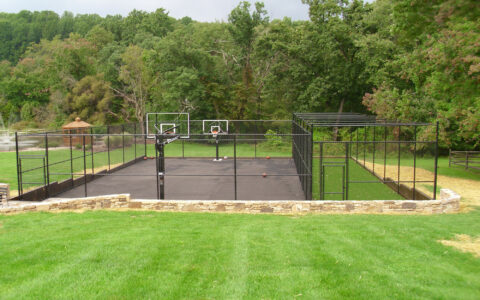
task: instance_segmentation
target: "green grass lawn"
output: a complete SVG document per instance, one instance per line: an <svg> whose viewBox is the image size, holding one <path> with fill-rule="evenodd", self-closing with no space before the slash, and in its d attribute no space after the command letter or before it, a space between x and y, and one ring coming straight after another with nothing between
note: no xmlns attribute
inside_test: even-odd
<svg viewBox="0 0 480 300"><path fill-rule="evenodd" d="M348 188L348 200L400 200L404 198L382 183L373 175L358 164L353 159L349 159L349 173L348 175L349 181L375 181L375 183L349 183ZM332 166L331 164L325 168L325 192L342 192L343 185L342 180L342 176L345 176L341 166ZM313 199L320 199L320 180L319 159L314 159L313 164ZM325 194L324 200L342 200L342 195L338 194ZM345 159L328 159L323 162L330 162L335 164L344 165L345 163Z"/></svg>
<svg viewBox="0 0 480 300"><path fill-rule="evenodd" d="M421 216L353 215L327 215L295 217L289 216L97 211L82 213L30 213L8 216L0 215L0 299L241 299L480 299L480 259L452 248L441 245L437 240L453 238L457 234L480 235L480 210L464 214Z"/></svg>
<svg viewBox="0 0 480 300"><path fill-rule="evenodd" d="M11 189L17 190L17 180L16 157L16 152L0 152L0 182L10 184Z"/></svg>
<svg viewBox="0 0 480 300"><path fill-rule="evenodd" d="M237 157L264 157L268 156L273 157L292 157L291 149L291 145L287 145L276 147L271 146L266 143L258 143L256 146L252 143L249 144L245 143L237 143L236 148L236 153ZM216 148L214 143L205 142L201 143L184 141L183 144L184 157L215 157L216 153ZM182 157L182 140L169 144L165 148L165 153L166 157ZM224 156L233 157L234 153L234 148L233 143L219 144L219 155L223 157ZM154 156L155 152L152 144L148 146L148 156Z"/></svg>

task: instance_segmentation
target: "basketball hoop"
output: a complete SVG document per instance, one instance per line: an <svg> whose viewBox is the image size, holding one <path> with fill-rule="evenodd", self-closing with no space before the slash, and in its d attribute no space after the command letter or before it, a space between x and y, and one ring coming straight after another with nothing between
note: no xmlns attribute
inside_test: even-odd
<svg viewBox="0 0 480 300"><path fill-rule="evenodd" d="M147 137L147 139L154 139L156 135L160 134L166 136L177 136L181 139L188 139L190 136L190 118L188 113L146 113L146 120L145 128Z"/></svg>
<svg viewBox="0 0 480 300"><path fill-rule="evenodd" d="M204 120L203 119L202 124L203 133L208 136L212 136L215 142L215 146L216 152L215 159L213 159L213 161L218 162L222 161L222 157L221 159L219 155L219 151L220 137L223 135L227 135L228 133L228 120Z"/></svg>

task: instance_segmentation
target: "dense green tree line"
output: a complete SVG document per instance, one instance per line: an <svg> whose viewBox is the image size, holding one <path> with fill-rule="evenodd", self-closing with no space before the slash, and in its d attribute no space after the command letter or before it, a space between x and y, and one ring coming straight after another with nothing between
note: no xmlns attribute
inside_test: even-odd
<svg viewBox="0 0 480 300"><path fill-rule="evenodd" d="M385 118L405 121L440 122L442 146L457 148L473 148L479 145L480 73L480 4L475 0L378 0L371 4L356 0L301 0L310 6L310 21L269 20L262 3L241 2L228 16L228 22L201 23L187 17L178 20L171 17L162 9L150 13L134 10L127 16L74 15L67 12L60 16L50 11L34 12L23 11L17 14L0 13L0 112L4 118L22 120L16 126L57 127L77 116L96 124L142 120L147 111L189 111L193 118L228 118L232 119L289 118L293 111L330 112L371 112ZM434 134L426 130L423 135Z"/></svg>

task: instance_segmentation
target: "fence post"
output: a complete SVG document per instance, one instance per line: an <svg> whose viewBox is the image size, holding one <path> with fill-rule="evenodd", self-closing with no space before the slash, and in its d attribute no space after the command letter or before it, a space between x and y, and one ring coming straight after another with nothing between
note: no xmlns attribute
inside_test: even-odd
<svg viewBox="0 0 480 300"><path fill-rule="evenodd" d="M109 172L111 168L110 155L110 127L111 126L107 125L107 152L108 166L108 170Z"/></svg>
<svg viewBox="0 0 480 300"><path fill-rule="evenodd" d="M416 165L417 147L417 127L415 124L414 129L414 164L413 169L414 167L413 182L413 200L416 200Z"/></svg>
<svg viewBox="0 0 480 300"><path fill-rule="evenodd" d="M43 176L44 174L43 179L44 177L43 184L44 186L45 188L45 197L47 200L48 196L48 189L49 188L45 187L46 186L46 168L45 157L42 159L43 163Z"/></svg>
<svg viewBox="0 0 480 300"><path fill-rule="evenodd" d="M83 153L84 171L84 196L87 197L87 182L86 165L86 154L85 135L82 136L83 140Z"/></svg>
<svg viewBox="0 0 480 300"><path fill-rule="evenodd" d="M323 142L319 142L319 155L320 153L319 162L319 196L320 200L324 200L323 187L323 180L324 182L323 173Z"/></svg>
<svg viewBox="0 0 480 300"><path fill-rule="evenodd" d="M373 127L373 144L372 142L373 148L373 153L372 170L373 174L375 174L375 160L376 144L376 123Z"/></svg>
<svg viewBox="0 0 480 300"><path fill-rule="evenodd" d="M144 157L147 157L147 135L145 130L142 134L144 135Z"/></svg>
<svg viewBox="0 0 480 300"><path fill-rule="evenodd" d="M292 122L291 126L292 132L292 158L296 159L295 158L295 145L294 145L296 141L295 140L295 113L292 113ZM295 163L296 165L296 160ZM298 173L298 170L297 171Z"/></svg>
<svg viewBox="0 0 480 300"><path fill-rule="evenodd" d="M157 196L157 200L161 200L160 189L160 179L159 174L160 170L159 167L159 159L158 150L156 144L158 140L158 132L155 137L155 143L154 147L155 151L155 156L156 174L156 180ZM146 139L145 140L146 142Z"/></svg>
<svg viewBox="0 0 480 300"><path fill-rule="evenodd" d="M308 157L309 159L309 190L308 188L309 195L308 200L312 200L313 188L313 141L314 129L313 125L310 125L310 139L309 152L310 152Z"/></svg>
<svg viewBox="0 0 480 300"><path fill-rule="evenodd" d="M137 152L136 137L136 123L134 123L134 159L136 163L137 160Z"/></svg>
<svg viewBox="0 0 480 300"><path fill-rule="evenodd" d="M465 169L468 169L469 167L469 153L468 151L464 152L466 153L465 164Z"/></svg>
<svg viewBox="0 0 480 300"><path fill-rule="evenodd" d="M236 135L234 135L234 200L237 200L237 163L236 146Z"/></svg>
<svg viewBox="0 0 480 300"><path fill-rule="evenodd" d="M258 138L257 134L258 134L257 122L255 119L254 124L255 131L254 140L254 159L256 159L257 155L257 138Z"/></svg>
<svg viewBox="0 0 480 300"><path fill-rule="evenodd" d="M397 181L397 193L400 194L400 174L401 162L400 164L401 156L401 142L400 138L401 132L401 127L399 124L398 129L398 165L397 172L398 170Z"/></svg>
<svg viewBox="0 0 480 300"><path fill-rule="evenodd" d="M69 134L69 138L70 154L70 166L71 172L72 188L74 187L74 178L73 161L73 155L72 140L72 136L73 135Z"/></svg>
<svg viewBox="0 0 480 300"><path fill-rule="evenodd" d="M19 194L22 195L21 200L23 197L23 176L21 176L20 179L20 187ZM19 160L19 173L22 174L23 174L22 167L22 162L23 161Z"/></svg>
<svg viewBox="0 0 480 300"><path fill-rule="evenodd" d="M344 177L345 185L345 190L344 192L345 196L345 200L348 200L349 198L349 148L350 146L348 142L345 143L346 147L345 152L346 150L345 161L345 179Z"/></svg>
<svg viewBox="0 0 480 300"><path fill-rule="evenodd" d="M384 160L383 179L383 183L385 183L386 175L386 168L387 150L387 126L388 125L384 124ZM386 124L386 121L385 122Z"/></svg>
<svg viewBox="0 0 480 300"><path fill-rule="evenodd" d="M19 160L20 160L19 156L18 137L18 132L15 132L15 140L16 154L17 172L17 182L18 198L20 199L22 198L21 189L21 183L20 176L21 178L21 173L19 165L20 165Z"/></svg>
<svg viewBox="0 0 480 300"><path fill-rule="evenodd" d="M95 173L94 170L94 154L93 143L94 145L93 140L93 129L91 126L90 131L90 139L91 153L92 159L91 157L92 171L92 175L93 177Z"/></svg>
<svg viewBox="0 0 480 300"><path fill-rule="evenodd" d="M451 167L451 157L452 153L451 155L451 149L449 149L449 167Z"/></svg>
<svg viewBox="0 0 480 300"><path fill-rule="evenodd" d="M358 144L359 140L358 139L359 139L358 134L360 131L360 127L357 127L357 143L356 142L357 146L356 144L357 148L356 146L357 150L355 156L355 160L358 162L359 161L358 156Z"/></svg>
<svg viewBox="0 0 480 300"><path fill-rule="evenodd" d="M435 150L435 154L434 175L434 185L433 196L433 200L436 200L437 179L438 173L437 169L438 167L438 146L439 128L439 121L437 121L436 124L436 133Z"/></svg>
<svg viewBox="0 0 480 300"><path fill-rule="evenodd" d="M366 164L366 155L367 139L367 126L365 126L364 129L364 150L363 165L365 168Z"/></svg>
<svg viewBox="0 0 480 300"><path fill-rule="evenodd" d="M123 123L121 127L122 131L122 161L124 165L125 163L125 141L124 136L125 138L124 131L124 126Z"/></svg>
<svg viewBox="0 0 480 300"><path fill-rule="evenodd" d="M47 179L46 194L46 198L49 198L49 185L50 181L49 174L49 166L48 149L48 134L46 131L45 136L45 147L46 165L46 175Z"/></svg>

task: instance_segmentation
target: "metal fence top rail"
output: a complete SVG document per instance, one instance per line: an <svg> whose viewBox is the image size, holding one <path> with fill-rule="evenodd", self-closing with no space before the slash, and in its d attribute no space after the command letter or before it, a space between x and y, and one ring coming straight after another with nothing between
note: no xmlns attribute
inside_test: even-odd
<svg viewBox="0 0 480 300"><path fill-rule="evenodd" d="M387 122L352 122L353 123L345 122L341 122L321 123L317 123L307 122L308 125L315 127L386 127L409 126L435 126L435 124L427 123L415 123Z"/></svg>
<svg viewBox="0 0 480 300"><path fill-rule="evenodd" d="M112 133L75 133L69 134L51 133L38 133L36 134L23 135L21 136L38 137L45 137L46 134L49 137L81 137L83 136L88 137L111 136L137 136L142 137L149 136L146 134L120 133L116 134ZM236 136L234 137L245 136L279 136L310 136L310 133L286 134L277 133L279 134L254 133L229 133L227 134L223 134L222 137L230 137ZM190 136L202 136L211 137L211 134L204 133L206 134L190 134ZM159 136L171 136L171 134L159 134Z"/></svg>
<svg viewBox="0 0 480 300"><path fill-rule="evenodd" d="M452 155L453 154L456 153L460 153L465 154L463 153L474 154L480 154L480 151L466 150L468 151L451 150Z"/></svg>
<svg viewBox="0 0 480 300"><path fill-rule="evenodd" d="M377 119L377 116L357 113L294 113L294 117L300 118L306 120L313 120L344 119L362 119L366 120Z"/></svg>
<svg viewBox="0 0 480 300"><path fill-rule="evenodd" d="M36 134L37 135L54 134L60 132L64 132L64 129L60 128L59 129L49 130L36 129L32 130L28 129L20 131L16 131L17 135L20 136L31 136ZM119 128L131 126L139 126L139 123L125 123L121 124L101 125L93 125L85 128L89 130L93 130L110 127L111 128ZM76 130L76 128L72 128L68 129L65 129L65 131L69 131Z"/></svg>
<svg viewBox="0 0 480 300"><path fill-rule="evenodd" d="M41 135L47 134L51 135L64 131L60 128L58 129L49 130L35 129L28 129L16 132L18 136L22 136ZM87 128L89 130L93 130L105 128L109 127L110 128L117 128L138 126L140 129L140 123L125 123L121 124L115 124L97 125L93 125ZM247 120L227 120L233 123L250 122L267 123L280 122L289 123L293 120L270 120L260 119L256 120L251 119ZM204 119L197 119L193 120L188 121L192 123L202 122ZM67 129L70 130L76 130L74 129ZM14 131L9 131L12 132Z"/></svg>
<svg viewBox="0 0 480 300"><path fill-rule="evenodd" d="M318 127L361 127L376 126L381 127L390 126L429 126L435 124L428 123L404 122L379 118L376 116L357 113L293 113L294 120L304 122L307 126Z"/></svg>

